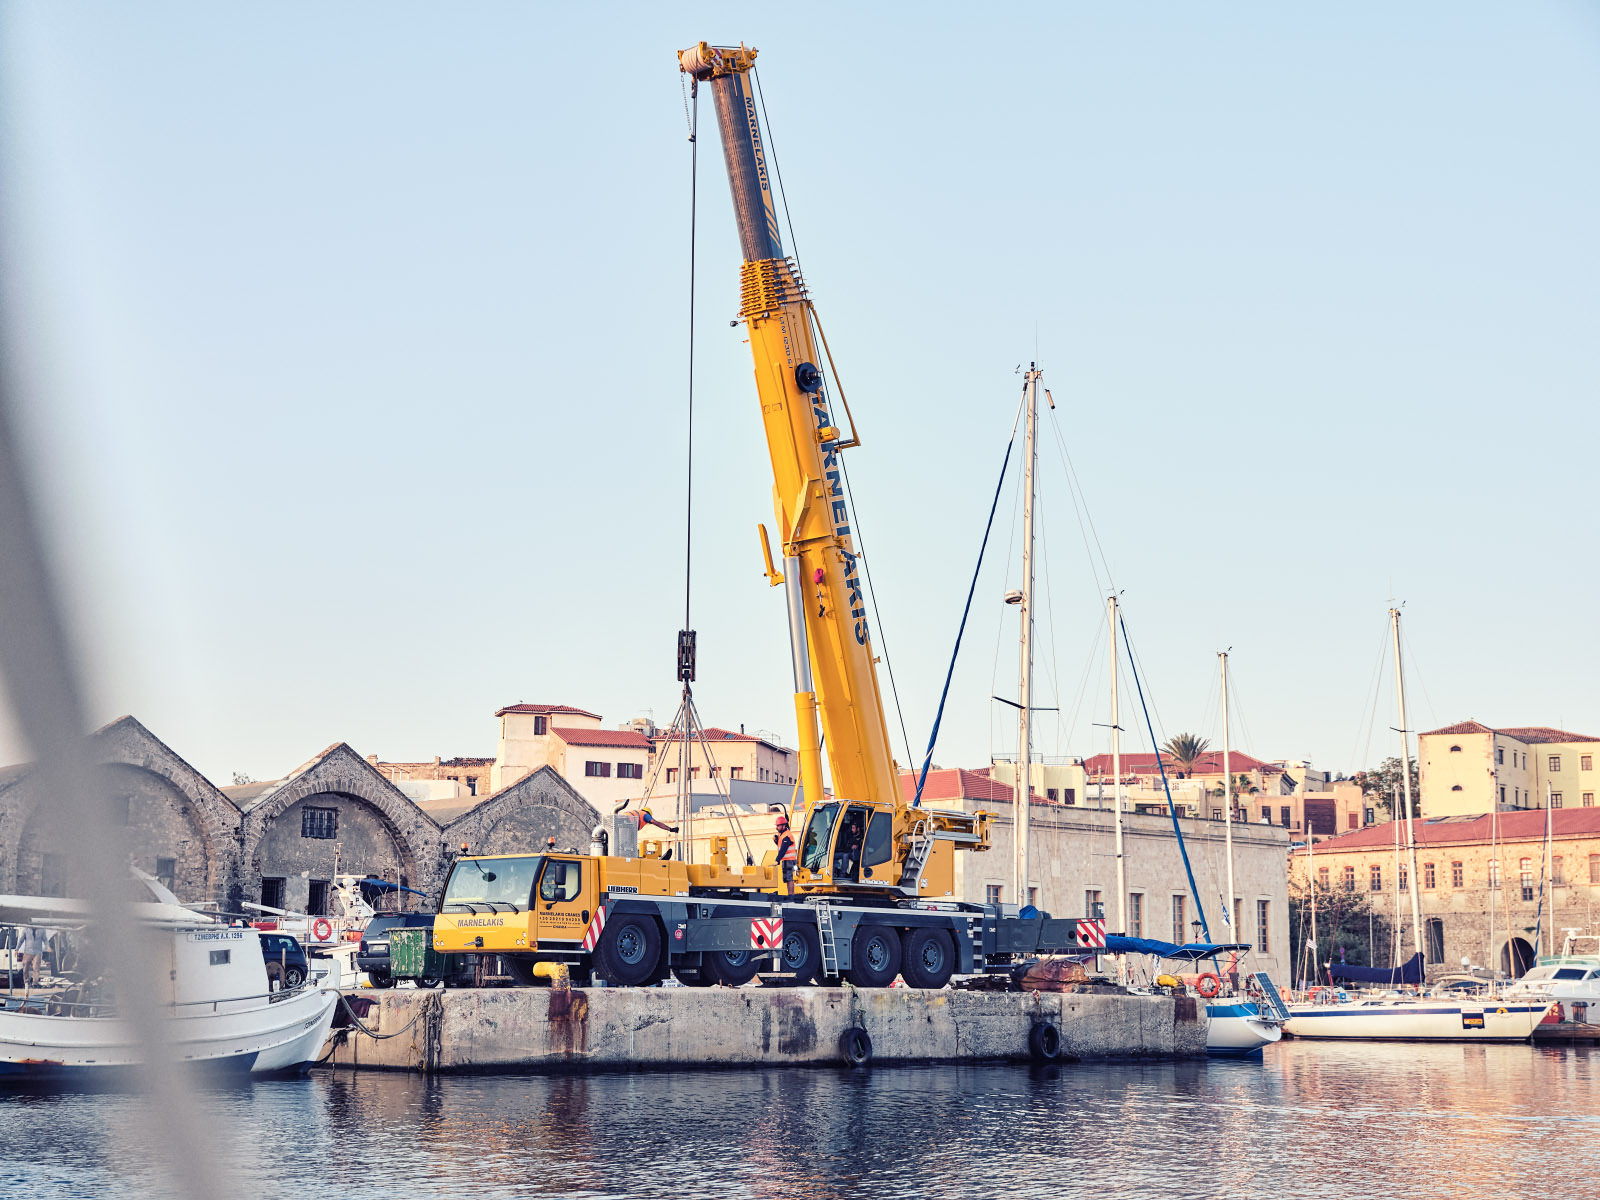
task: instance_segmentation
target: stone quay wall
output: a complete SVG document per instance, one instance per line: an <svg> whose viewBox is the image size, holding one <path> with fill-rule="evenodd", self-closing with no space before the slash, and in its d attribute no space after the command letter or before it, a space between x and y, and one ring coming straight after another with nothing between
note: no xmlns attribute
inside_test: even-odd
<svg viewBox="0 0 1600 1200"><path fill-rule="evenodd" d="M1017 993L804 987L784 988L405 989L360 993L380 1000L362 1022L378 1039L353 1028L332 1051L331 1066L464 1073L498 1071L576 1072L652 1068L819 1066L841 1063L840 1036L854 1026L868 1032L874 1062L924 1062L1030 1058L1029 1033L1038 1021L1055 1025L1063 1059L1190 1057L1205 1054L1206 1026L1192 998L1091 993Z"/></svg>

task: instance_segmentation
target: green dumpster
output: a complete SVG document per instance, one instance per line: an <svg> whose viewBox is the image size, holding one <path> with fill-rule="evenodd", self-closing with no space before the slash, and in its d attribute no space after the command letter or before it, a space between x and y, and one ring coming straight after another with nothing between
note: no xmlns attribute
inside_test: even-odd
<svg viewBox="0 0 1600 1200"><path fill-rule="evenodd" d="M442 954L434 950L432 944L432 927L396 928L390 931L389 938L390 973L394 979L441 980L462 970L461 956Z"/></svg>

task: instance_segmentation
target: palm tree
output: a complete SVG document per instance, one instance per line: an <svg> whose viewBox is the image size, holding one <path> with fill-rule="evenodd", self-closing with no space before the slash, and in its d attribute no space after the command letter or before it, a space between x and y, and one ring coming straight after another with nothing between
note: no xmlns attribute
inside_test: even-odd
<svg viewBox="0 0 1600 1200"><path fill-rule="evenodd" d="M1161 747L1161 751L1168 755L1184 776L1192 773L1195 762L1209 750L1209 740L1190 733L1182 733L1171 738Z"/></svg>

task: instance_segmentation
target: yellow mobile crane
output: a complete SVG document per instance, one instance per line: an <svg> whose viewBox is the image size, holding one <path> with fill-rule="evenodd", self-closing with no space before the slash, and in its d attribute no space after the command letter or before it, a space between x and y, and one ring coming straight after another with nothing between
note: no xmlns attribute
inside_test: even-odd
<svg viewBox="0 0 1600 1200"><path fill-rule="evenodd" d="M657 982L670 971L686 984L748 983L771 955L773 969L800 983L843 976L858 986L886 986L900 974L911 987L940 988L956 973L1003 972L1039 954L1080 951L1096 943L1087 923L960 901L954 895L954 851L988 849L991 814L929 809L904 799L889 743L839 454L859 444L852 419L848 437L837 426L815 348L826 343L797 268L783 250L750 75L756 51L700 44L679 54L680 69L713 93L743 251L740 312L747 325L770 458L783 567L775 566L764 526L761 532L768 579L786 588L804 805L795 898L778 899L787 889L775 863L730 865L727 837L712 838L709 863L673 862L664 842L645 840L619 854L566 852L458 857L443 892L431 935L436 953L497 955L512 977L525 984L557 962L625 986ZM825 736L836 796L824 794L820 759Z"/></svg>
<svg viewBox="0 0 1600 1200"><path fill-rule="evenodd" d="M749 47L714 47L703 42L679 53L680 70L710 88L716 110L742 252L739 316L745 320L774 481L775 520L782 547L782 571L775 567L766 528L759 529L768 579L786 588L805 821L795 882L800 893L873 892L909 897L953 895L953 850L989 848L989 814L931 810L905 801L890 744L839 457L861 443L841 387L839 398L850 427L846 436L835 419L816 348L827 344L798 268L782 246L769 162L750 76L757 52ZM819 714L836 799L824 800L818 727Z"/></svg>

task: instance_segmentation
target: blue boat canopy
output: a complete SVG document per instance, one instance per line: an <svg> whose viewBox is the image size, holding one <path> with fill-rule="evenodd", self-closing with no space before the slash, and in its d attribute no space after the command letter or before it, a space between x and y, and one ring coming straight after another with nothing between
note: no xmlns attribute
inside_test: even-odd
<svg viewBox="0 0 1600 1200"><path fill-rule="evenodd" d="M1253 949L1249 944L1239 943L1212 944L1208 943L1178 944L1152 939L1136 938L1106 934L1105 953L1139 953L1155 955L1162 958L1192 961L1228 953L1244 953Z"/></svg>
<svg viewBox="0 0 1600 1200"><path fill-rule="evenodd" d="M389 881L371 877L358 880L358 886L366 890L377 892L394 891L403 892L420 896L426 896L424 892Z"/></svg>
<svg viewBox="0 0 1600 1200"><path fill-rule="evenodd" d="M1334 963L1328 968L1332 977L1336 982L1366 983L1398 986L1404 984L1421 984L1424 980L1424 957L1419 951L1398 968L1376 968Z"/></svg>

